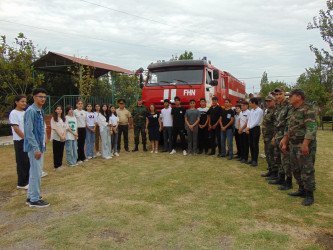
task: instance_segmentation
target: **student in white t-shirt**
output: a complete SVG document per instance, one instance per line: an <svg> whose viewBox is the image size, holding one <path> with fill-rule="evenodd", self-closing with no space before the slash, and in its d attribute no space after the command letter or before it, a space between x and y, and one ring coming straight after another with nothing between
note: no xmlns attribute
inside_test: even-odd
<svg viewBox="0 0 333 250"><path fill-rule="evenodd" d="M53 152L54 166L55 170L63 170L64 168L62 165L64 149L66 138L67 124L66 126L65 120L65 116L61 105L56 105L54 110L52 119L51 120L51 139L53 147Z"/></svg>
<svg viewBox="0 0 333 250"><path fill-rule="evenodd" d="M100 129L102 146L101 149L101 154L103 159L110 159L112 158L111 153L111 136L110 132L109 115L108 107L106 104L102 104L101 109L101 111L98 118L98 122Z"/></svg>
<svg viewBox="0 0 333 250"><path fill-rule="evenodd" d="M93 112L92 111L92 106L89 102L86 106L86 118L87 116L86 123L86 142L85 140L86 148L86 155L88 160L92 158L95 158L94 151L95 135L97 124L96 126L97 120L97 115Z"/></svg>
<svg viewBox="0 0 333 250"><path fill-rule="evenodd" d="M101 156L100 151L99 153L100 147L100 139L101 139L99 126L97 122L96 124L95 141L95 150L96 154L94 155L98 156ZM96 120L98 121L98 117L100 113L100 104L95 104L94 108L94 112L96 116Z"/></svg>
<svg viewBox="0 0 333 250"><path fill-rule="evenodd" d="M66 140L65 144L66 148L66 159L68 166L75 166L77 162L77 141L78 137L77 128L77 120L75 116L73 114L73 108L71 105L67 105L65 109L66 117L65 116L67 127L66 136Z"/></svg>
<svg viewBox="0 0 333 250"><path fill-rule="evenodd" d="M171 102L167 99L165 99L164 102L164 107L161 111L160 120L161 118L163 134L164 142L164 148L162 152L169 152L169 154L172 150L172 131L173 121L171 113L172 109L170 103Z"/></svg>
<svg viewBox="0 0 333 250"><path fill-rule="evenodd" d="M26 105L26 96L20 95L14 98L15 109L10 112L9 119L13 136L14 145L16 158L17 167L18 181L17 188L24 189L28 189L29 177L29 173L30 167L29 158L27 153L23 151L24 141L24 116Z"/></svg>
<svg viewBox="0 0 333 250"><path fill-rule="evenodd" d="M118 115L117 115L115 106L111 105L110 110L111 112L109 120L109 124L111 124L111 128L112 132L111 137L111 149L114 156L119 156L118 152L117 151L118 133L119 119ZM111 134L111 131L110 132Z"/></svg>
<svg viewBox="0 0 333 250"><path fill-rule="evenodd" d="M87 119L85 110L83 110L83 103L79 98L76 105L77 109L74 110L74 113L73 113L77 120L78 134L78 139L77 143L78 145L77 149L78 153L78 159L77 163L82 163L83 161L87 161L84 150L85 145L86 131L86 121Z"/></svg>

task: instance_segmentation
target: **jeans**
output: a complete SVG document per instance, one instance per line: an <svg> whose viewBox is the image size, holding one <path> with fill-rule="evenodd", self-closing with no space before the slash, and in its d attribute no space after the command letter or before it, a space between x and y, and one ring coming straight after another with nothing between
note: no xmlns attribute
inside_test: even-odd
<svg viewBox="0 0 333 250"><path fill-rule="evenodd" d="M111 152L116 153L117 153L117 149L118 137L118 130L117 128L117 132L116 135L113 131L113 134L111 136Z"/></svg>
<svg viewBox="0 0 333 250"><path fill-rule="evenodd" d="M18 182L18 186L26 186L29 182L29 171L30 167L29 158L27 153L23 151L24 140L19 140L21 141L14 140L14 145L16 158L17 168Z"/></svg>
<svg viewBox="0 0 333 250"><path fill-rule="evenodd" d="M91 132L87 127L86 130L86 142L85 140L86 148L86 156L89 157L93 157L94 155L94 149L95 137L95 133ZM89 126L90 129L94 129L94 126Z"/></svg>
<svg viewBox="0 0 333 250"><path fill-rule="evenodd" d="M198 135L198 126L195 126L193 131L191 131L187 126L188 142L188 149L189 153L196 153L197 149Z"/></svg>
<svg viewBox="0 0 333 250"><path fill-rule="evenodd" d="M221 154L222 156L226 156L226 139L228 144L229 156L232 157L233 157L233 129L227 129L226 131L222 131L221 129Z"/></svg>
<svg viewBox="0 0 333 250"><path fill-rule="evenodd" d="M111 155L111 143L110 128L111 127L107 126L103 128L104 129L100 131L101 137L102 146L101 149L101 154L103 158L110 157Z"/></svg>
<svg viewBox="0 0 333 250"><path fill-rule="evenodd" d="M77 153L77 140L66 140L65 144L66 148L66 156L67 164L70 165L75 165L77 161L78 156Z"/></svg>
<svg viewBox="0 0 333 250"><path fill-rule="evenodd" d="M172 127L163 127L163 131L164 145L164 151L170 150L168 151L171 152L172 150Z"/></svg>
<svg viewBox="0 0 333 250"><path fill-rule="evenodd" d="M44 153L41 154L41 158L38 160L34 157L34 153L33 151L29 151L28 153L30 164L29 182L29 186L27 194L27 198L30 199L31 202L35 202L39 200L40 194L41 179L43 166Z"/></svg>

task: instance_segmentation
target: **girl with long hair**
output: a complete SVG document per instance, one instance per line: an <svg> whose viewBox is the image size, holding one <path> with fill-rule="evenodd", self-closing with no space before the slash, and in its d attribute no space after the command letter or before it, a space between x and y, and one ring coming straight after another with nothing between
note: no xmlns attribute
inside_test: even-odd
<svg viewBox="0 0 333 250"><path fill-rule="evenodd" d="M116 109L114 105L110 105L110 110L111 112L109 120L109 123L112 125L110 133L111 133L111 154L113 154L115 156L119 156L118 152L117 151L118 133L119 118L116 112Z"/></svg>
<svg viewBox="0 0 333 250"><path fill-rule="evenodd" d="M55 170L63 170L64 168L62 165L63 155L66 138L67 124L66 126L64 113L61 105L56 105L53 114L53 116L51 120L51 139L53 147L53 151L54 165Z"/></svg>
<svg viewBox="0 0 333 250"><path fill-rule="evenodd" d="M106 104L103 104L101 108L101 111L98 117L98 122L100 130L101 136L102 147L101 150L102 154L102 158L106 159L110 159L112 158L111 153L111 137L112 129L110 133L110 129L109 118L109 113L108 108Z"/></svg>
<svg viewBox="0 0 333 250"><path fill-rule="evenodd" d="M17 168L18 181L17 188L20 189L28 189L29 177L30 164L28 154L23 151L24 139L24 123L23 119L25 111L26 105L26 97L22 95L19 95L14 98L14 109L10 112L9 117L13 137L16 160Z"/></svg>
<svg viewBox="0 0 333 250"><path fill-rule="evenodd" d="M83 161L87 161L84 150L85 145L86 131L86 121L87 119L85 110L83 110L83 107L84 105L82 100L78 99L77 103L76 104L77 109L75 109L73 113L77 120L78 134L78 139L77 143L78 145L77 149L78 153L78 158L77 163L82 163Z"/></svg>
<svg viewBox="0 0 333 250"><path fill-rule="evenodd" d="M67 105L65 109L66 113L66 123L67 125L66 140L65 144L66 148L66 159L68 166L75 166L77 162L77 141L78 137L77 128L77 120L75 116L73 114L73 108L71 105Z"/></svg>
<svg viewBox="0 0 333 250"><path fill-rule="evenodd" d="M146 128L146 134L148 129L149 133L149 140L151 141L152 145L152 149L151 153L158 153L158 146L159 136L162 129L162 126L159 113L156 112L156 108L154 104L151 104L149 107L149 112L147 113Z"/></svg>
<svg viewBox="0 0 333 250"><path fill-rule="evenodd" d="M100 151L99 153L100 149L100 131L98 123L96 123L95 141L95 150L96 154L94 155L99 156L101 156ZM100 104L95 104L94 108L94 112L96 117L97 122L98 121L98 117L100 113Z"/></svg>
<svg viewBox="0 0 333 250"><path fill-rule="evenodd" d="M97 122L96 115L93 111L92 113L92 106L89 102L86 106L86 114L87 118L86 123L86 143L85 141L86 147L86 155L88 160L92 158L95 158L94 152L95 134L97 125L96 124Z"/></svg>

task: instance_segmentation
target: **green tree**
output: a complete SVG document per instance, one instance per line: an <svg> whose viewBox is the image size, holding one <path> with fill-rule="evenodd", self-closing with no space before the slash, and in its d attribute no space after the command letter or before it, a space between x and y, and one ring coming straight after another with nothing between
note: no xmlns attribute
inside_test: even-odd
<svg viewBox="0 0 333 250"><path fill-rule="evenodd" d="M12 105L15 96L21 94L26 95L32 92L32 89L42 84L43 80L43 74L39 74L33 70L32 64L38 57L39 51L37 51L32 41L26 38L23 33L19 33L15 40L13 47L7 43L6 36L1 36L0 53L0 83L1 87L0 100L2 104L0 108L0 116L7 112L8 112Z"/></svg>
<svg viewBox="0 0 333 250"><path fill-rule="evenodd" d="M171 56L173 57L169 60L171 61L184 60L193 60L193 54L190 50L189 53L186 49L185 52L178 57L177 54Z"/></svg>
<svg viewBox="0 0 333 250"><path fill-rule="evenodd" d="M269 82L268 77L268 73L267 75L266 71L265 71L262 76L260 83L261 88L260 93L261 98L262 96L263 101L265 97L270 94L270 92L274 91L275 88L279 86L284 86L286 90L286 91L290 91L291 88L285 82L281 81L277 81L273 82L274 81Z"/></svg>

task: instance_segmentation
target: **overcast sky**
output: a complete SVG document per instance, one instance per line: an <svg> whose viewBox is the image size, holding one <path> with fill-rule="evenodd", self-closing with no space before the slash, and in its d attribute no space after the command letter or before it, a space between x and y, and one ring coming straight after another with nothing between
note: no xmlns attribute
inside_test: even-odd
<svg viewBox="0 0 333 250"><path fill-rule="evenodd" d="M142 1L132 0L113 1L101 0L34 0L0 0L0 34L7 37L9 43L21 31L41 49L84 58L122 67L133 71L141 67L146 69L149 63L159 60L169 60L173 54L179 55L186 50L193 52L195 60L206 56L217 68L229 72L247 84L247 92L259 91L260 78L265 70L268 74L269 80L280 80L290 84L295 83L297 78L305 69L314 65L314 56L308 47L311 43L320 48L326 47L317 30L308 31L306 27L313 17L318 15L320 9L326 9L326 0L202 0L146 0Z"/></svg>

